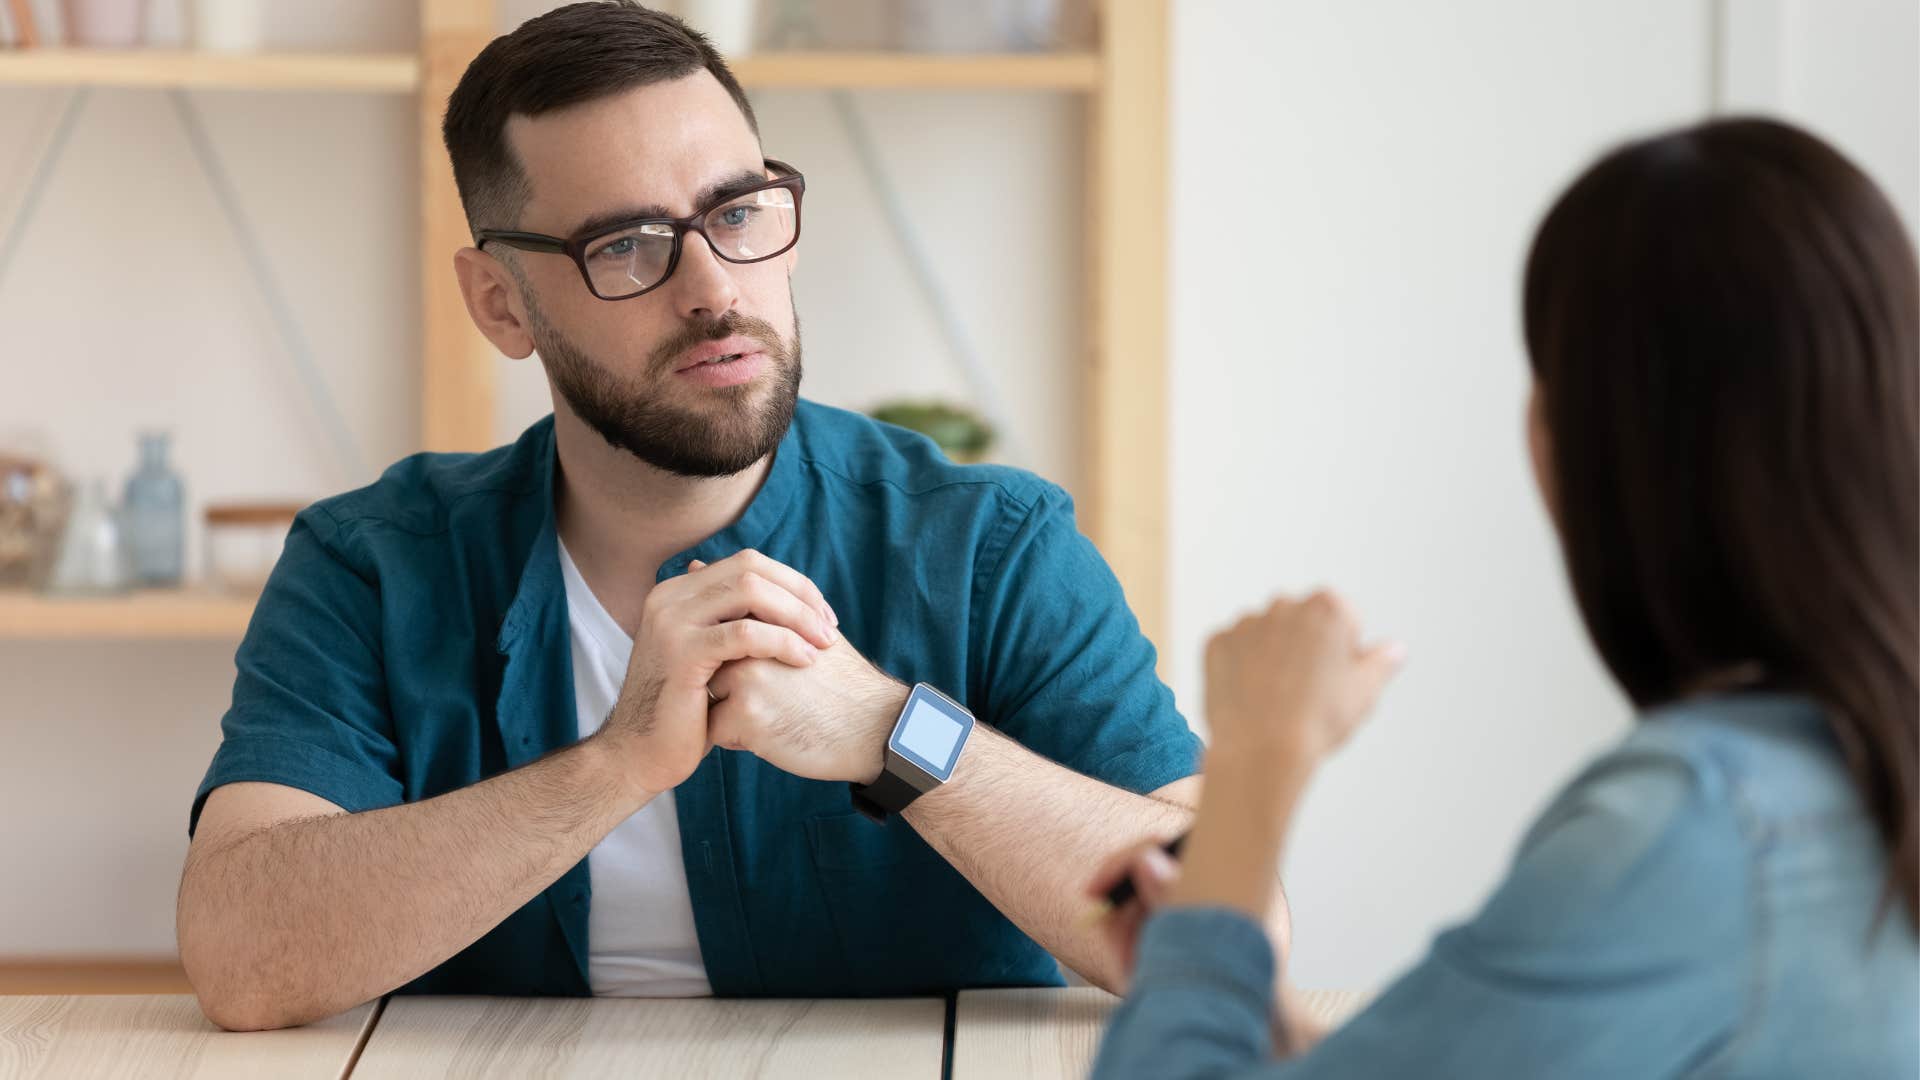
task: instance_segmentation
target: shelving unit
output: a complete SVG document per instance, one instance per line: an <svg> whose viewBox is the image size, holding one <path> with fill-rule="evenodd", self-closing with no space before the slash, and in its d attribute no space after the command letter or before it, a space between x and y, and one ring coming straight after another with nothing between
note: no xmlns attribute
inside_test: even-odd
<svg viewBox="0 0 1920 1080"><path fill-rule="evenodd" d="M192 589L143 591L111 598L65 598L0 590L0 639L237 639L244 633L254 605L254 598Z"/></svg>
<svg viewBox="0 0 1920 1080"><path fill-rule="evenodd" d="M1092 53L1005 55L923 56L894 53L798 53L751 54L729 62L742 85L752 88L1046 90L1085 92L1097 88L1101 69L1099 57Z"/></svg>
<svg viewBox="0 0 1920 1080"><path fill-rule="evenodd" d="M985 90L1054 91L1088 96L1089 273L1088 354L1082 357L1086 474L1078 494L1081 527L1100 545L1149 636L1164 644L1166 560L1166 121L1168 0L1102 0L1097 7L1097 43L1090 52L964 56L887 53L765 53L732 59L735 74L750 88ZM440 112L465 67L496 33L494 0L419 0L420 42L417 54L201 53L189 51L40 49L0 53L0 87L50 85L415 94L421 197L419 261L422 287L422 446L430 450L479 450L492 446L495 391L493 350L471 325L447 264L449 253L470 242L439 133ZM84 602L0 594L0 639L116 637L195 638L240 636L251 608L248 601L183 592Z"/></svg>
<svg viewBox="0 0 1920 1080"><path fill-rule="evenodd" d="M221 89L248 91L299 90L412 94L421 84L421 59L413 54L258 53L248 54L151 49L127 50L35 49L0 53L0 85ZM890 53L793 53L750 54L732 63L743 86L767 88L1048 90L1086 92L1098 86L1101 68L1097 54L913 56Z"/></svg>
<svg viewBox="0 0 1920 1080"><path fill-rule="evenodd" d="M153 49L107 50L37 48L13 51L0 50L0 85L83 85L107 87L281 90L411 93L419 86L419 60L413 54L219 53Z"/></svg>
<svg viewBox="0 0 1920 1080"><path fill-rule="evenodd" d="M421 85L421 58L412 54L253 53L249 54L154 49L104 50L50 48L0 52L0 86L86 86L128 88L177 88L258 91L293 90L414 94ZM1093 91L1100 82L1101 60L1095 53L928 56L877 53L790 52L748 55L731 62L742 85L759 88L1013 90Z"/></svg>

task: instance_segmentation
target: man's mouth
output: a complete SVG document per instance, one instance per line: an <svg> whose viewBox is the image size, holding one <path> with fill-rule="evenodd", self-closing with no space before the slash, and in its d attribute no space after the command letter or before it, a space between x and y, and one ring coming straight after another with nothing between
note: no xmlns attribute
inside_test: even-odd
<svg viewBox="0 0 1920 1080"><path fill-rule="evenodd" d="M686 351L675 369L676 373L684 373L706 367L718 366L737 362L746 357L763 353L764 349L753 339L737 334L729 337L702 343Z"/></svg>
<svg viewBox="0 0 1920 1080"><path fill-rule="evenodd" d="M769 354L753 339L737 335L730 338L702 344L684 354L674 375L693 384L710 388L724 388L744 385L753 382L769 364Z"/></svg>

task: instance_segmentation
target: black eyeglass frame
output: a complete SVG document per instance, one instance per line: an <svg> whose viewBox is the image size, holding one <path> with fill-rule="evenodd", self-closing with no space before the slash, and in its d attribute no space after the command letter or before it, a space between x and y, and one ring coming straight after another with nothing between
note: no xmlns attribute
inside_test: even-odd
<svg viewBox="0 0 1920 1080"><path fill-rule="evenodd" d="M575 264L590 294L607 302L637 298L664 285L675 273L687 232L699 233L717 258L739 265L754 264L781 256L796 245L801 234L801 206L805 189L805 177L790 165L773 159L764 159L765 168L778 174L764 183L725 194L686 217L646 217L623 221L568 238L536 233L505 230L479 230L475 246L484 251L487 244L496 242L521 250L567 255ZM790 189L793 199L794 228L791 240L777 251L741 260L727 256L705 231L704 217L749 195L775 188ZM616 296L606 296L595 287L585 260L588 248L598 239L646 225L666 225L672 228L672 246L667 264L659 280L637 291Z"/></svg>

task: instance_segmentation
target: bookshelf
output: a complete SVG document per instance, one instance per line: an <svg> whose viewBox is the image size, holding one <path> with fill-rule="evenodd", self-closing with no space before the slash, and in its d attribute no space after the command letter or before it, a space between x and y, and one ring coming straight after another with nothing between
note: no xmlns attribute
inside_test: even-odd
<svg viewBox="0 0 1920 1080"><path fill-rule="evenodd" d="M931 55L896 53L760 53L732 59L735 73L748 88L1035 91L1083 94L1089 104L1086 137L1089 265L1086 355L1081 356L1085 481L1079 494L1081 525L1106 554L1148 636L1164 643L1166 608L1166 312L1167 0L1105 0L1097 6L1095 46L1087 51L1012 55ZM447 265L447 254L470 242L437 127L444 103L470 59L497 33L493 0L419 0L420 39L417 53L355 54L280 52L237 54L158 49L101 50L52 48L0 51L0 86L87 86L263 92L302 91L412 95L416 98L421 207L417 255L422 286L422 449L481 450L493 444L494 368L491 348L472 327ZM239 637L250 613L248 601L187 591L81 602L0 593L0 639Z"/></svg>

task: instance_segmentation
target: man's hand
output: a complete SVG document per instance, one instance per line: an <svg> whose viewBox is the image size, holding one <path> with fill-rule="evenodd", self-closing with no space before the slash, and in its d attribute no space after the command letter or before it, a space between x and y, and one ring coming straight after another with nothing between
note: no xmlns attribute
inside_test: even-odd
<svg viewBox="0 0 1920 1080"><path fill-rule="evenodd" d="M845 640L817 653L812 664L802 667L757 658L726 663L710 683L716 699L709 713L709 733L714 745L750 752L786 772L811 779L871 784L883 770L886 742L910 689L877 669Z"/></svg>
<svg viewBox="0 0 1920 1080"><path fill-rule="evenodd" d="M671 790L692 774L713 744L709 728L710 682L726 663L751 658L785 672L810 668L822 651L841 643L836 617L816 586L801 573L750 549L708 566L696 561L686 575L657 584L647 597L620 697L597 738L614 747L632 782L651 795Z"/></svg>

